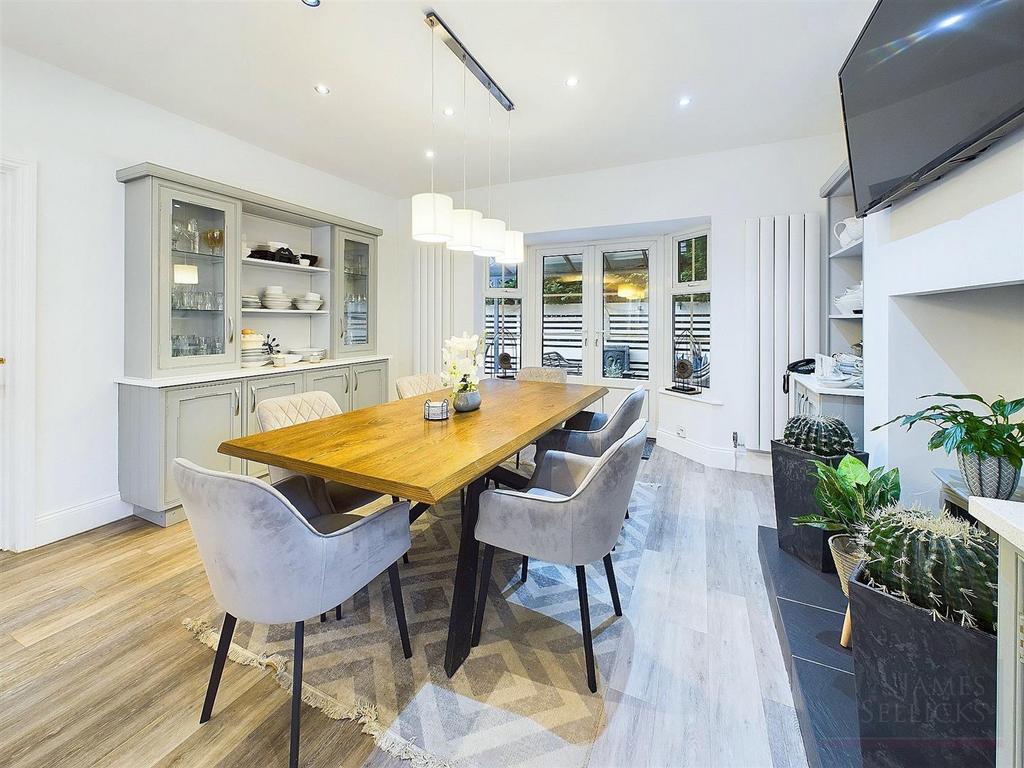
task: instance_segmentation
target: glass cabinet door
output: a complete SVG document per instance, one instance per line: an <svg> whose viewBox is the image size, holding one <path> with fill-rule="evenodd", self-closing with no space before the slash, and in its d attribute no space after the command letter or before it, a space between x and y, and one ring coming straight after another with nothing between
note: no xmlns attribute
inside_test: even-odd
<svg viewBox="0 0 1024 768"><path fill-rule="evenodd" d="M161 188L160 210L161 294L160 300L162 315L160 347L162 367L177 367L229 362L235 359L234 295L236 290L235 212L232 204L167 188Z"/></svg>
<svg viewBox="0 0 1024 768"><path fill-rule="evenodd" d="M340 288L336 294L340 318L339 325L340 347L344 352L355 348L372 349L374 338L373 318L375 299L375 239L345 232L339 232L337 252L340 256L338 270Z"/></svg>

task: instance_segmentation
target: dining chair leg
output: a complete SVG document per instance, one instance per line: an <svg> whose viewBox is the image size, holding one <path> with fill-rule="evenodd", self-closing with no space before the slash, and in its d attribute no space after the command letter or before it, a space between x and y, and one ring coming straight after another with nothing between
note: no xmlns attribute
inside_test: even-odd
<svg viewBox="0 0 1024 768"><path fill-rule="evenodd" d="M290 743L290 753L289 764L290 768L298 768L299 741L301 708L302 674L304 647L304 622L295 622L294 658L293 663L293 680Z"/></svg>
<svg viewBox="0 0 1024 768"><path fill-rule="evenodd" d="M225 613L223 624L205 699L200 720L200 724L207 722L211 716L214 703L237 620L232 614Z"/></svg>
<svg viewBox="0 0 1024 768"><path fill-rule="evenodd" d="M338 604L335 609L335 614L336 620L341 620L342 616L342 611L341 604Z"/></svg>
<svg viewBox="0 0 1024 768"><path fill-rule="evenodd" d="M405 659L411 658L412 654L403 600L400 577L397 563L394 563L388 567L388 572L393 600Z"/></svg>
<svg viewBox="0 0 1024 768"><path fill-rule="evenodd" d="M630 519L630 517L628 509L627 509L625 513L625 519Z"/></svg>
<svg viewBox="0 0 1024 768"><path fill-rule="evenodd" d="M408 553L404 553L403 556L403 564L409 564L409 560Z"/></svg>
<svg viewBox="0 0 1024 768"><path fill-rule="evenodd" d="M594 657L585 571L583 566L576 566L579 600L580 605L582 629L587 670L587 678L588 686L591 692L597 691Z"/></svg>
<svg viewBox="0 0 1024 768"><path fill-rule="evenodd" d="M517 469L520 468L520 452L517 452L515 465Z"/></svg>
<svg viewBox="0 0 1024 768"><path fill-rule="evenodd" d="M471 646L476 648L479 644L492 567L495 548L487 543L484 550L484 557L480 580L476 611L472 633Z"/></svg>
<svg viewBox="0 0 1024 768"><path fill-rule="evenodd" d="M323 623L327 621L327 617L326 613L321 613L320 616L320 622Z"/></svg>
<svg viewBox="0 0 1024 768"><path fill-rule="evenodd" d="M460 512L464 513L466 497L465 496L465 488L460 488Z"/></svg>
<svg viewBox="0 0 1024 768"><path fill-rule="evenodd" d="M529 558L526 554L522 556L521 573L521 581L525 583L528 577L528 572Z"/></svg>
<svg viewBox="0 0 1024 768"><path fill-rule="evenodd" d="M622 612L617 585L613 568L612 558L610 552L604 556L604 564L613 603L614 611L616 616L623 616Z"/></svg>

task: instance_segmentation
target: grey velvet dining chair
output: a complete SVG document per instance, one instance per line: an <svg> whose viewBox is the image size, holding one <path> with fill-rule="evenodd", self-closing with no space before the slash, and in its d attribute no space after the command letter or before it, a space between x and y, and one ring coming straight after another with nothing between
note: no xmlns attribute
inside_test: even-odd
<svg viewBox="0 0 1024 768"><path fill-rule="evenodd" d="M554 383L565 384L567 381L567 371L563 368L524 366L516 373L515 377L517 381L527 381L547 383ZM517 452L515 459L515 467L520 469L521 461L521 452Z"/></svg>
<svg viewBox="0 0 1024 768"><path fill-rule="evenodd" d="M620 439L597 458L552 450L546 451L524 491L486 490L480 496L479 515L475 530L476 539L485 545L471 645L479 645L495 548L501 549L559 564L575 566L589 689L595 693L597 688L585 570L586 564L603 559L615 614L622 615L611 555L622 525L627 504L635 482L647 434L647 422L641 419L634 422Z"/></svg>
<svg viewBox="0 0 1024 768"><path fill-rule="evenodd" d="M290 767L298 764L304 630L305 620L345 601L387 570L404 656L412 657L397 562L410 546L407 502L397 503L363 517L341 514L321 514L307 517L276 488L259 479L209 470L179 457L174 461L174 475L214 597L225 615L200 720L200 724L209 721L237 619L263 624L294 624L295 637L290 744ZM305 478L298 476L287 480L296 499L300 497ZM316 500L307 498L299 503L316 504Z"/></svg>
<svg viewBox="0 0 1024 768"><path fill-rule="evenodd" d="M581 429L570 428L574 419L567 421L565 427L549 431L537 441L535 461L538 465L546 451L557 450L590 457L600 457L609 446L619 440L636 420L641 418L647 391L643 386L636 386L612 413L582 412L575 417L575 424L586 426ZM524 554L521 566L521 579L527 581L529 558ZM623 517L628 520L629 514L627 508Z"/></svg>
<svg viewBox="0 0 1024 768"><path fill-rule="evenodd" d="M341 414L342 410L331 394L322 390L265 399L256 405L255 412L260 433ZM381 494L334 481L329 481L313 476L306 476L312 494L320 501L326 496L329 500L329 506L321 504L299 506L300 513L306 514L306 506L313 506L312 513L320 514L319 510L347 513L381 499ZM276 485L296 474L287 469L268 465L271 482ZM340 619L340 606L336 610L336 616ZM392 497L393 504L398 501L398 497ZM326 614L321 617L321 621L326 621Z"/></svg>

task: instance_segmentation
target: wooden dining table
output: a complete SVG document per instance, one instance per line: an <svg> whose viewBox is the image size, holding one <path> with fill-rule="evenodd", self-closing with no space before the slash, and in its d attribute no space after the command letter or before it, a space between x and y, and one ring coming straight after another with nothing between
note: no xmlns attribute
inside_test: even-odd
<svg viewBox="0 0 1024 768"><path fill-rule="evenodd" d="M448 390L353 411L223 442L218 449L220 453L411 500L410 521L461 488L466 490L444 666L450 678L469 654L474 609L478 553L475 531L480 499L488 475L511 487L525 486L525 478L498 465L608 393L606 387L484 378L480 383L481 405L477 411L453 414L445 421L426 421L423 416L424 399L439 400L450 395Z"/></svg>

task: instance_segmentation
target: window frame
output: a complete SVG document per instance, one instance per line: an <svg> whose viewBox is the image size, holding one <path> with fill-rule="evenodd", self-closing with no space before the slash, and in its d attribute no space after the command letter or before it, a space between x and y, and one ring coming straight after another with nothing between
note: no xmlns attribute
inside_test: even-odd
<svg viewBox="0 0 1024 768"><path fill-rule="evenodd" d="M671 247L671 267L672 273L671 295L684 294L711 293L713 267L711 225L703 225L699 227L670 235ZM678 280L678 242L697 238L702 236L706 237L707 243L707 279L683 282Z"/></svg>
<svg viewBox="0 0 1024 768"><path fill-rule="evenodd" d="M483 279L483 288L480 306L482 313L483 324L481 330L481 335L485 342L488 324L488 300L498 300L513 299L519 301L519 346L516 373L525 365L526 345L526 336L524 328L525 316L524 262L516 264L516 288L494 288L490 286L490 272L494 257L490 257L484 260ZM497 359L493 361L494 369L494 375L497 376ZM510 265L498 265L504 267ZM485 359L487 353L485 348Z"/></svg>

